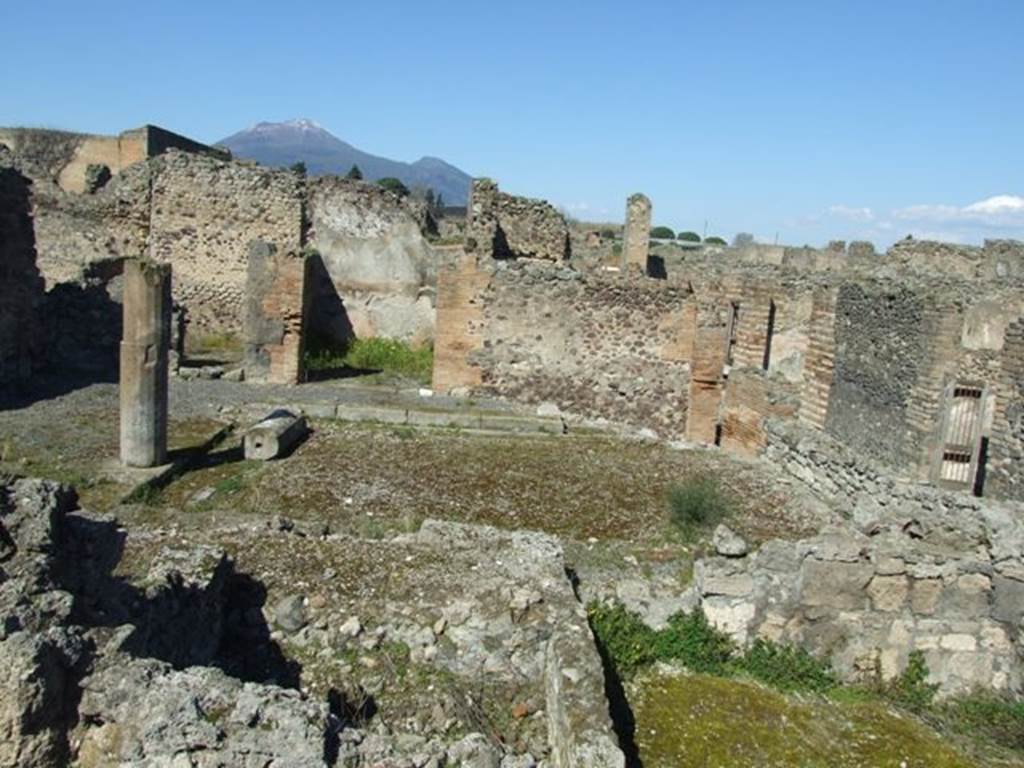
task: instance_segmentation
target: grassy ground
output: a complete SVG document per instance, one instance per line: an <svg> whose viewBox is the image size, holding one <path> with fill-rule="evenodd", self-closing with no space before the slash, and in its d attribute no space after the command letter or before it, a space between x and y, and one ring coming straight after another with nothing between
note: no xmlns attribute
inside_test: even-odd
<svg viewBox="0 0 1024 768"><path fill-rule="evenodd" d="M773 766L809 768L969 768L981 765L1024 765L1010 757L986 756L981 764L911 716L898 712L879 700L835 700L821 695L787 696L752 682L654 669L637 679L630 687L636 726L636 742L645 768L769 768Z"/></svg>
<svg viewBox="0 0 1024 768"><path fill-rule="evenodd" d="M384 338L354 339L344 350L323 349L313 349L307 352L305 363L312 378L359 374L373 377L377 380L407 379L425 384L430 383L433 365L433 348L427 345L412 346L404 342Z"/></svg>
<svg viewBox="0 0 1024 768"><path fill-rule="evenodd" d="M227 449L212 457L207 467L189 473L170 485L151 506L151 513L178 516L181 510L266 516L276 514L328 524L334 532L351 531L367 537L410 530L426 517L540 530L575 540L626 540L643 548L683 543L669 516L666 499L669 487L688 476L715 472L724 478L722 484L736 500L734 526L755 540L777 535L797 535L809 532L818 521L799 514L800 502L775 486L757 465L738 463L720 454L702 451L682 452L656 445L595 436L572 438L479 435L448 429L423 429L352 424L327 420L314 423L314 434L286 460L257 465L242 462ZM792 517L778 514L780 509L793 511Z"/></svg>
<svg viewBox="0 0 1024 768"><path fill-rule="evenodd" d="M124 496L132 490L137 480L129 473L121 473L117 465L119 420L117 413L100 405L94 408L76 409L60 416L59 421L45 428L19 419L16 414L0 413L0 470L19 475L47 478L72 485L77 489L82 504L97 511L106 511L117 505ZM210 439L225 423L206 417L183 418L169 421L168 445L172 455L177 452L194 448Z"/></svg>

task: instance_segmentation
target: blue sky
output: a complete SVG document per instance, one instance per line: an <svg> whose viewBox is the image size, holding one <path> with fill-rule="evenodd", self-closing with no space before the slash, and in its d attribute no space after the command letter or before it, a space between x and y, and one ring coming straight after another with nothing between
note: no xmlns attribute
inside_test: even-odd
<svg viewBox="0 0 1024 768"><path fill-rule="evenodd" d="M731 237L738 230L796 245L862 237L883 245L908 234L971 242L987 237L1024 237L1024 0L965 0L654 2L350 2L68 3L5 1L3 13L4 45L0 47L0 125L24 124L111 134L148 121L211 142L258 121L309 117L365 151L406 160L438 155L475 175L492 175L507 191L549 199L582 219L621 220L627 195L641 190L653 199L656 222Z"/></svg>

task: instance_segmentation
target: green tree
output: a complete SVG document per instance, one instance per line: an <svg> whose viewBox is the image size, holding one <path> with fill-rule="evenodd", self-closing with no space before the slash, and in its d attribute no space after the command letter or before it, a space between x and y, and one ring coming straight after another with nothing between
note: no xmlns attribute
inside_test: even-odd
<svg viewBox="0 0 1024 768"><path fill-rule="evenodd" d="M651 229L650 233L650 237L657 239L675 239L675 234L672 229L666 226L656 226Z"/></svg>
<svg viewBox="0 0 1024 768"><path fill-rule="evenodd" d="M716 236L705 237L704 242L705 244L714 245L726 245L726 242L723 238Z"/></svg>
<svg viewBox="0 0 1024 768"><path fill-rule="evenodd" d="M290 170L294 173L300 176L305 177L307 174L307 167L303 161L297 161L290 166Z"/></svg>
<svg viewBox="0 0 1024 768"><path fill-rule="evenodd" d="M378 180L377 184L386 189L396 194L400 197L408 196L410 192L403 182L394 177L385 177Z"/></svg>
<svg viewBox="0 0 1024 768"><path fill-rule="evenodd" d="M345 178L353 180L362 180L363 176L362 172L359 167L354 163L347 173Z"/></svg>
<svg viewBox="0 0 1024 768"><path fill-rule="evenodd" d="M680 231L677 235L677 240L689 242L700 243L701 239L700 235L692 231Z"/></svg>

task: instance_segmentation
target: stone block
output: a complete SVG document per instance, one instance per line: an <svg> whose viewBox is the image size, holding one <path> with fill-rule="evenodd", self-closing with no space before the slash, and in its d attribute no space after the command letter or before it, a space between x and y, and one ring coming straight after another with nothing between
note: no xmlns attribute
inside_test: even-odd
<svg viewBox="0 0 1024 768"><path fill-rule="evenodd" d="M871 580L874 572L872 566L866 563L835 562L807 559L802 569L801 602L808 606L817 606L837 610L857 610L865 608L868 601L867 585Z"/></svg>
<svg viewBox="0 0 1024 768"><path fill-rule="evenodd" d="M913 579L911 586L911 608L914 613L920 615L931 615L935 613L939 598L943 589L942 580L937 578Z"/></svg>
<svg viewBox="0 0 1024 768"><path fill-rule="evenodd" d="M908 596L909 588L906 577L901 575L881 576L876 575L869 584L867 590L873 605L876 610L888 612L899 611L904 607Z"/></svg>

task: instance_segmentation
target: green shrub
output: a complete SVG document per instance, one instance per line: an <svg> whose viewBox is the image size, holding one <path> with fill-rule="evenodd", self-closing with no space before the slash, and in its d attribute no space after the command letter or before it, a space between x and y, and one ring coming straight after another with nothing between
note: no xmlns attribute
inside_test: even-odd
<svg viewBox="0 0 1024 768"><path fill-rule="evenodd" d="M658 239L675 239L675 234L673 230L666 226L655 226L650 231L650 237Z"/></svg>
<svg viewBox="0 0 1024 768"><path fill-rule="evenodd" d="M347 173L345 177L346 179L355 180L363 180L363 175L360 169L357 164L353 164Z"/></svg>
<svg viewBox="0 0 1024 768"><path fill-rule="evenodd" d="M714 245L721 245L723 246L727 244L723 238L716 236L705 237L704 242L705 244Z"/></svg>
<svg viewBox="0 0 1024 768"><path fill-rule="evenodd" d="M698 610L689 613L679 612L670 617L666 628L657 633L654 644L653 653L657 660L672 660L680 662L693 671L703 673L724 674L736 648L729 637L712 626L702 611Z"/></svg>
<svg viewBox="0 0 1024 768"><path fill-rule="evenodd" d="M620 603L601 603L593 602L588 607L588 619L598 644L605 656L620 676L627 676L657 660L653 654L656 632L643 622L637 614L627 609Z"/></svg>
<svg viewBox="0 0 1024 768"><path fill-rule="evenodd" d="M668 489L668 504L672 521L685 535L693 535L699 529L714 524L731 514L732 501L715 478L705 475L696 475L679 484L673 485Z"/></svg>
<svg viewBox="0 0 1024 768"><path fill-rule="evenodd" d="M689 242L700 243L701 239L700 235L692 231L682 231L677 234L677 240Z"/></svg>
<svg viewBox="0 0 1024 768"><path fill-rule="evenodd" d="M409 195L410 191L402 181L394 177L385 177L378 180L376 183L380 186L394 193L400 197L405 197Z"/></svg>
<svg viewBox="0 0 1024 768"><path fill-rule="evenodd" d="M756 679L781 691L805 690L823 692L836 686L837 682L834 673L829 664L816 658L800 647L788 645L782 645L758 638L737 663L738 669Z"/></svg>
<svg viewBox="0 0 1024 768"><path fill-rule="evenodd" d="M910 653L907 667L900 676L889 683L884 692L894 702L912 711L919 712L928 708L933 702L938 685L927 683L929 671L923 652L916 650Z"/></svg>
<svg viewBox="0 0 1024 768"><path fill-rule="evenodd" d="M990 692L979 692L974 694L946 702L941 705L941 717L957 731L968 734L983 735L998 744L1017 750L1024 750L1024 702L1011 700Z"/></svg>

